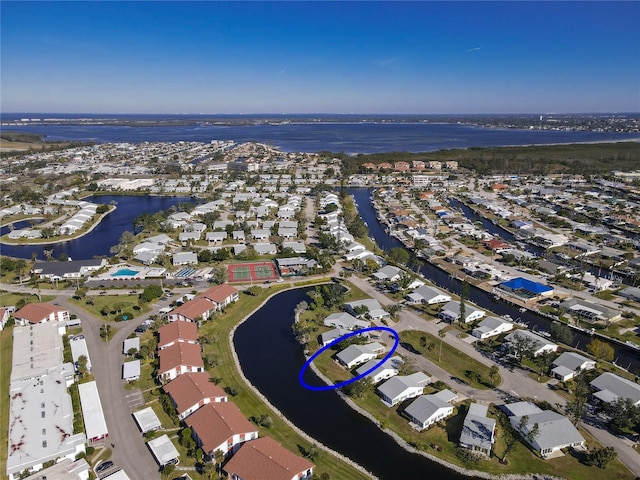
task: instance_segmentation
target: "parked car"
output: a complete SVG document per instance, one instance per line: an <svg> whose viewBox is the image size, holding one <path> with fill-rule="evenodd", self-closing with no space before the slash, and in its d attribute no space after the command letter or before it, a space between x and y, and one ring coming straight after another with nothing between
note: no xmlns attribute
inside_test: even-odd
<svg viewBox="0 0 640 480"><path fill-rule="evenodd" d="M138 333L144 333L149 328L144 324L137 327L136 326L135 332Z"/></svg>
<svg viewBox="0 0 640 480"><path fill-rule="evenodd" d="M105 471L113 466L113 462L111 461L105 461L97 466L96 471L97 473L101 473Z"/></svg>

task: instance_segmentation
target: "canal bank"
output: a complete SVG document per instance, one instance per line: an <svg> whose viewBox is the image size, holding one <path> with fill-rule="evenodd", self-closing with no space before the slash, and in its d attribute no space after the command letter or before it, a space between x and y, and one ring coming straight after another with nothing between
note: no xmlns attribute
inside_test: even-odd
<svg viewBox="0 0 640 480"><path fill-rule="evenodd" d="M553 320L530 310L521 313L517 305L512 305L495 299L492 294L470 284L468 299L481 308L502 316L508 315L513 318L528 324L530 328L548 331ZM387 251L397 247L407 249L401 242L387 233L377 218L370 196L371 188L350 188L347 192L355 198L359 214L368 225L370 235L381 249ZM434 263L428 261L415 271L439 287L460 296L462 289L462 281L454 277ZM614 360L616 364L636 375L640 374L640 359L636 351L617 342L612 341L606 337L601 337L614 348ZM571 346L584 352L592 337L588 332L574 330L575 344Z"/></svg>

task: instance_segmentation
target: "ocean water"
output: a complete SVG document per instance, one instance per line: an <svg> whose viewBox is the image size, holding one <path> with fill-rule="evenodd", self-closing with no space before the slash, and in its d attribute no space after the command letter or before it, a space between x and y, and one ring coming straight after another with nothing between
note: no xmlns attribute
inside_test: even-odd
<svg viewBox="0 0 640 480"><path fill-rule="evenodd" d="M151 116L118 116L122 121L137 120L169 120L178 121L192 119L189 125L165 125L143 126L87 124L80 123L4 126L2 130L34 133L45 135L48 140L94 141L100 143L126 142L131 143L158 142L230 140L238 142L259 142L273 145L287 152L314 152L323 151L342 152L350 154L400 151L407 152L422 152L458 148L567 143L602 142L629 140L640 141L640 135L625 133L569 131L552 131L490 128L454 123L438 123L412 122L399 117L397 122L353 121L313 121L294 119L287 123L282 123L282 119L268 123L259 117L253 117L244 124L211 125L203 119ZM30 118L65 118L60 114L30 114ZM216 122L225 122L228 117L215 117ZM12 120L11 116L3 115L3 121ZM76 118L89 118L79 114ZM19 114L12 117L22 118ZM112 119L116 117L101 116Z"/></svg>

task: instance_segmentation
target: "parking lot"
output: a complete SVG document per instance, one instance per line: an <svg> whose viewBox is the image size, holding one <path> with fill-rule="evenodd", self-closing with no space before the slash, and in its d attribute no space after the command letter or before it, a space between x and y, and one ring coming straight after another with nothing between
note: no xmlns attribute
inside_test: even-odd
<svg viewBox="0 0 640 480"><path fill-rule="evenodd" d="M144 404L144 398L141 390L137 389L139 390L134 390L127 394L126 397L127 406L128 406L130 410L133 410L140 406Z"/></svg>

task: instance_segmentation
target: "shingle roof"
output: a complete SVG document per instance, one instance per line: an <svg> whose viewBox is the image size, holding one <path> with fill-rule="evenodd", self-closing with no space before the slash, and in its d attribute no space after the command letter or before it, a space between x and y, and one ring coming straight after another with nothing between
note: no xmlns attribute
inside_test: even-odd
<svg viewBox="0 0 640 480"><path fill-rule="evenodd" d="M199 295L199 297L203 297L208 299L214 302L219 304L223 303L231 296L237 293L238 291L236 288L227 284L222 284L210 288L204 292Z"/></svg>
<svg viewBox="0 0 640 480"><path fill-rule="evenodd" d="M47 303L29 303L14 313L14 317L17 318L24 319L32 323L37 323L48 317L51 313L64 311L68 310L48 303Z"/></svg>
<svg viewBox="0 0 640 480"><path fill-rule="evenodd" d="M607 372L602 374L590 383L596 389L606 392L610 392L609 398L630 398L634 404L640 402L640 385L612 373Z"/></svg>
<svg viewBox="0 0 640 480"><path fill-rule="evenodd" d="M198 340L198 333L196 324L192 322L181 321L179 320L163 326L158 329L159 339L158 346L160 347L180 339L194 342Z"/></svg>
<svg viewBox="0 0 640 480"><path fill-rule="evenodd" d="M485 450L490 450L492 445L493 434L496 424L495 420L486 417L487 407L476 403L472 403L463 423L463 428L460 437L460 442L466 445L470 445L479 447Z"/></svg>
<svg viewBox="0 0 640 480"><path fill-rule="evenodd" d="M163 387L164 391L170 395L176 405L176 409L180 413L185 411L205 398L226 398L226 394L223 389L212 383L210 375L205 372L193 372L183 374L174 379Z"/></svg>
<svg viewBox="0 0 640 480"><path fill-rule="evenodd" d="M538 432L535 437L535 441L539 446L541 450L583 442L585 439L567 418L553 411L548 410L529 415L527 424L526 431L530 431L536 423L538 426ZM519 419L514 420L519 423Z"/></svg>
<svg viewBox="0 0 640 480"><path fill-rule="evenodd" d="M243 415L235 404L230 402L223 402L219 403L212 403L205 405L189 416L185 419L185 423L196 432L202 443L203 450L208 454L225 442L234 435L244 433L257 432L257 427L249 422Z"/></svg>
<svg viewBox="0 0 640 480"><path fill-rule="evenodd" d="M404 411L420 422L425 422L441 408L452 408L451 404L441 399L435 395L421 395L408 406Z"/></svg>
<svg viewBox="0 0 640 480"><path fill-rule="evenodd" d="M200 345L188 343L177 343L159 351L159 361L160 365L158 371L160 375L180 365L200 367L204 368L203 361L201 355Z"/></svg>
<svg viewBox="0 0 640 480"><path fill-rule="evenodd" d="M269 437L264 437L245 443L225 466L224 469L230 477L236 474L244 480L292 480L298 473L305 472L315 466L311 462L294 454Z"/></svg>

